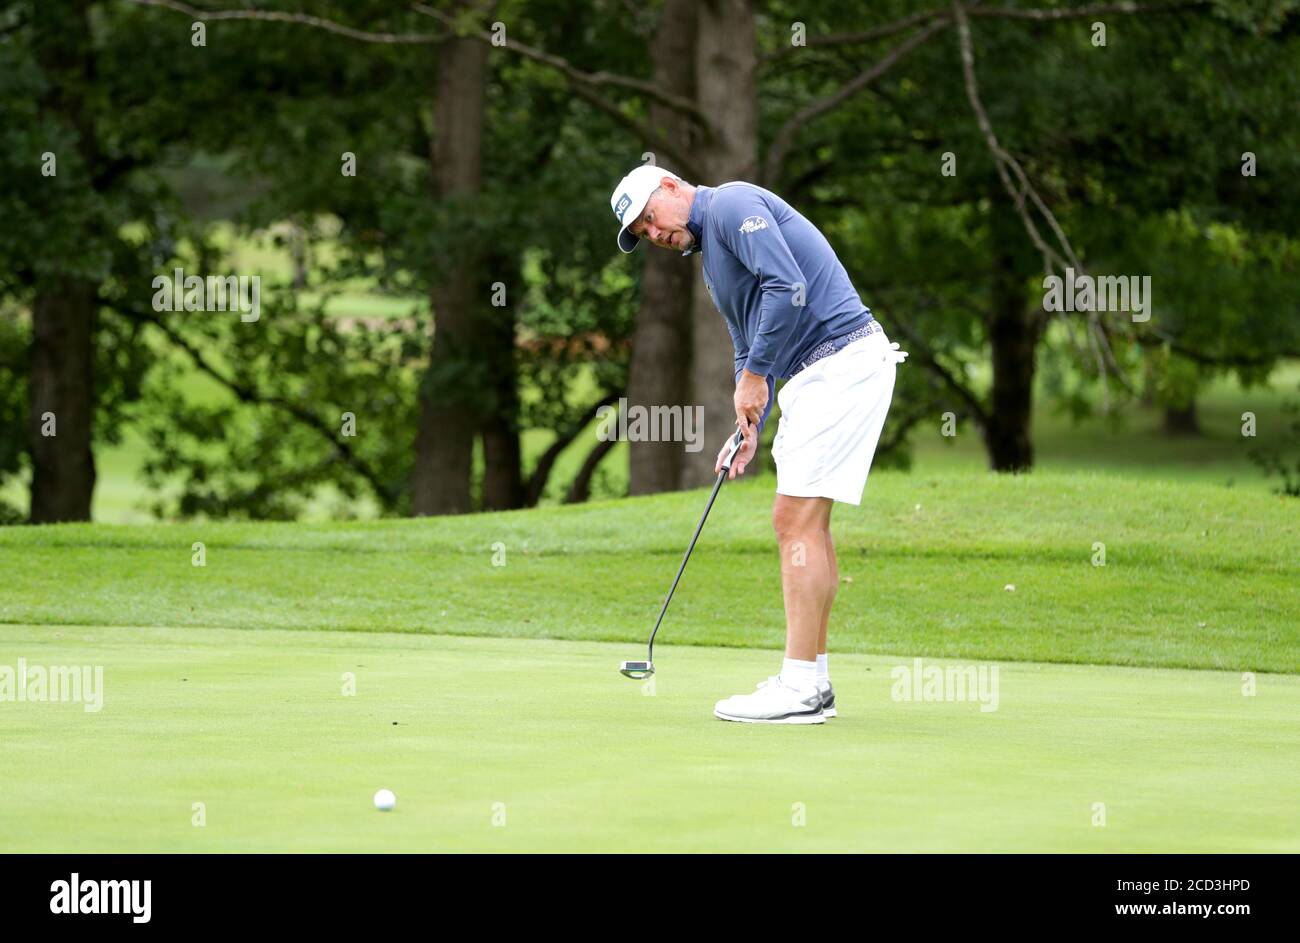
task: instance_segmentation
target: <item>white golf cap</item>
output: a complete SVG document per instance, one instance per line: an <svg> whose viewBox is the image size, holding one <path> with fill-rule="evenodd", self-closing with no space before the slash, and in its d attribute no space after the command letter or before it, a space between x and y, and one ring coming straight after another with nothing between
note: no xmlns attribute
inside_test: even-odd
<svg viewBox="0 0 1300 943"><path fill-rule="evenodd" d="M627 231L629 225L637 220L653 192L658 188L665 177L680 180L679 176L663 168L652 165L643 165L634 169L622 179L611 195L611 207L621 226L617 240L620 251L630 254L637 245L639 238Z"/></svg>

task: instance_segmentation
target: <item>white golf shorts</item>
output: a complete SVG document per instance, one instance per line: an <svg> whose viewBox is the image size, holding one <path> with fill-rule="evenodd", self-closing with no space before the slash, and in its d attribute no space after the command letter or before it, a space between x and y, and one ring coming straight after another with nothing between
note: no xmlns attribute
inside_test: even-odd
<svg viewBox="0 0 1300 943"><path fill-rule="evenodd" d="M777 493L797 497L825 497L848 504L859 505L892 396L898 363L907 355L892 347L884 331L879 331L811 364L785 383L776 396L781 414L772 452L777 469Z"/></svg>

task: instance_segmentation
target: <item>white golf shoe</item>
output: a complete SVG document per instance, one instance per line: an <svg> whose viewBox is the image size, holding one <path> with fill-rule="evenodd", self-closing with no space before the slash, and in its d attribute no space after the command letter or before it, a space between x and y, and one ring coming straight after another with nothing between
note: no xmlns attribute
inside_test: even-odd
<svg viewBox="0 0 1300 943"><path fill-rule="evenodd" d="M808 692L800 692L782 683L779 677L772 677L760 684L754 694L738 695L716 702L714 713L719 719L744 723L777 724L823 724L826 718L822 708L822 693L815 689Z"/></svg>
<svg viewBox="0 0 1300 943"><path fill-rule="evenodd" d="M829 681L818 680L817 688L821 696L823 713L828 720L837 716L837 710L835 706L835 697L832 685ZM756 687L760 689L778 680L778 676L772 676L767 679L758 683Z"/></svg>
<svg viewBox="0 0 1300 943"><path fill-rule="evenodd" d="M828 719L833 718L837 716L837 710L835 706L835 697L832 685L829 681L823 682L818 682L818 689L822 698L822 706L823 712Z"/></svg>

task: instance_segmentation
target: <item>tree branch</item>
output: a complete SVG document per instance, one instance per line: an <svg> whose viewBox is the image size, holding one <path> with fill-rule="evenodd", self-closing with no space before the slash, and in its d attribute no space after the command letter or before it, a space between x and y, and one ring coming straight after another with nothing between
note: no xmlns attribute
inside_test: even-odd
<svg viewBox="0 0 1300 943"><path fill-rule="evenodd" d="M798 197L822 178L836 165L832 159L824 159L817 162L802 173L796 178L785 185L784 191L787 195L787 199L791 202L799 202Z"/></svg>
<svg viewBox="0 0 1300 943"><path fill-rule="evenodd" d="M1123 14L1175 12L1201 6L1210 6L1210 0L1172 0L1162 3L1116 2L1090 4L1078 7L1051 9L1027 9L1007 7L996 8L972 7L967 10L968 15L975 17L1009 19L1023 19L1041 22L1056 21L1074 18L1082 18L1115 13Z"/></svg>
<svg viewBox="0 0 1300 943"><path fill-rule="evenodd" d="M628 89L686 115L697 123L707 139L716 135L714 126L693 101L669 93L648 82L605 72L588 73L578 69L563 58L512 39L505 47L527 58L555 69L567 78L575 94L593 106L609 115L644 141L648 147L670 158L679 165L684 174L697 180L701 179L700 169L687 153L645 123L628 114L617 103L598 94L597 89L607 86ZM292 23L309 26L364 42L392 44L437 44L456 34L399 33L363 31L322 17L305 14L251 9L235 10L208 10L195 7L180 0L130 0L138 5L162 8L186 14L197 20L254 20ZM453 16L421 3L414 3L411 8L416 12L431 17L456 31L457 23ZM475 30L467 35L492 45L492 34Z"/></svg>
<svg viewBox="0 0 1300 943"><path fill-rule="evenodd" d="M987 146L994 159L995 168L1006 192L1010 195L1017 212L1031 240L1043 257L1045 271L1051 273L1058 266L1063 272L1066 266L1059 253L1044 241L1026 208L1025 201L1026 190L1032 189L1014 157L1001 147L980 98L975 70L972 40L966 12L960 3L954 2L953 9L958 31L965 88L969 102ZM1015 168L1021 185L1019 189L1013 183L1007 168Z"/></svg>
<svg viewBox="0 0 1300 943"><path fill-rule="evenodd" d="M345 464L366 481L385 507L392 507L398 497L371 468L355 453L350 444L339 438L334 429L313 413L282 397L261 395L258 391L224 374L209 363L201 352L161 319L138 308L132 308L122 312L138 320L152 324L160 330L172 344L184 352L198 368L230 391L243 403L269 405L278 408L317 433L329 443Z"/></svg>
<svg viewBox="0 0 1300 943"><path fill-rule="evenodd" d="M697 180L702 179L701 169L688 154L650 126L625 112L618 104L598 94L595 89L605 86L626 88L687 115L699 124L706 137L715 136L715 128L693 101L666 92L651 83L605 72L589 73L579 70L562 58L515 40L510 40L505 47L527 58L558 70L568 79L575 94L634 133L651 149L673 160L687 177ZM202 21L229 20L254 20L292 23L309 26L364 42L391 44L437 44L456 34L397 33L364 31L321 17L305 14L251 9L235 10L205 10L179 0L129 0L135 4L172 10ZM450 15L420 3L411 5L414 11L433 18L455 29L457 20ZM491 45L492 34L474 30L467 35Z"/></svg>
<svg viewBox="0 0 1300 943"><path fill-rule="evenodd" d="M1174 12L1210 5L1210 0L1171 0L1163 3L1116 2L1091 4L1072 8L1039 9L970 7L967 11L969 16L996 19L1019 19L1040 22L1047 22L1117 13L1121 14ZM764 56L764 62L770 62L785 58L806 48L831 47L862 44L893 35L945 15L941 8L917 12L896 21L856 33L839 33L810 37L804 46L783 47Z"/></svg>
<svg viewBox="0 0 1300 943"><path fill-rule="evenodd" d="M617 402L625 391L620 390L607 393L601 400L593 404L567 429L558 434L556 439L543 453L529 478L526 488L525 507L533 507L539 501L546 485L553 467L560 454L568 447L597 415L600 408Z"/></svg>
<svg viewBox="0 0 1300 943"><path fill-rule="evenodd" d="M1300 350L1280 350L1257 356L1245 355L1218 355L1208 354L1188 347L1177 339L1157 333L1139 333L1133 338L1137 343L1145 347L1166 347L1171 351L1196 363L1207 366L1234 367L1258 367L1267 366L1279 359L1300 359Z"/></svg>
<svg viewBox="0 0 1300 943"><path fill-rule="evenodd" d="M905 337L909 343L909 356L914 356L936 375L954 392L970 411L973 417L982 429L987 428L990 417L984 405L973 391L959 380L938 361L928 346L907 322L901 319L892 323L892 328Z"/></svg>
<svg viewBox="0 0 1300 943"><path fill-rule="evenodd" d="M804 46L783 47L763 57L764 62L776 61L807 48L861 44L890 36L941 17L946 17L946 12L940 8L916 13L893 22L858 33L830 34L808 38Z"/></svg>
<svg viewBox="0 0 1300 943"><path fill-rule="evenodd" d="M922 421L933 416L926 410L919 408L909 412L905 411L902 415L896 416L892 413L887 417L886 426L887 434L883 435L878 443L876 451L877 455L885 455L900 447L905 441L913 428Z"/></svg>
<svg viewBox="0 0 1300 943"><path fill-rule="evenodd" d="M185 14L198 21L252 20L293 23L317 28L363 42L387 44L432 44L442 42L447 36L419 33L405 33L375 32L361 30L324 18L308 14L250 9L236 10L207 10L192 6L179 0L130 0L139 5L168 9Z"/></svg>
<svg viewBox="0 0 1300 943"><path fill-rule="evenodd" d="M699 182L703 180L703 170L692 158L688 152L678 147L662 134L652 129L650 125L635 118L617 105L586 86L578 84L570 86L575 96L608 115L641 139L649 149L672 160L676 164L681 176L688 180Z"/></svg>
<svg viewBox="0 0 1300 943"><path fill-rule="evenodd" d="M1077 273L1086 274L1086 268L1080 261L1063 229L1014 156L1005 150L999 142L980 98L976 75L972 40L967 10L959 0L953 0L953 11L959 38L964 81L969 102L987 146L993 158L998 175L1015 208L1029 237L1042 256L1045 270L1049 275L1057 267L1065 276L1067 265ZM1103 410L1110 411L1109 384L1112 374L1125 388L1129 388L1114 357L1107 326L1101 321L1100 312L1088 312L1088 339L1102 384ZM1060 248L1060 252L1045 242L1026 205L1027 195L1049 226Z"/></svg>
<svg viewBox="0 0 1300 943"><path fill-rule="evenodd" d="M621 440L616 436L611 439L600 441L586 457L572 484L569 492L564 502L568 504L581 503L587 501L590 496L590 488L591 480L598 465L603 459Z"/></svg>
<svg viewBox="0 0 1300 943"><path fill-rule="evenodd" d="M793 145L795 136L804 125L838 106L877 80L899 61L914 49L951 22L946 16L913 34L893 49L872 66L834 92L809 104L786 120L776 134L764 166L763 179L767 186L774 185L787 155Z"/></svg>
<svg viewBox="0 0 1300 943"><path fill-rule="evenodd" d="M627 89L685 115L696 121L706 133L712 134L714 130L710 120L691 99L669 93L651 82L606 72L585 72L575 67L564 58L513 39L508 39L504 46L528 59L548 66L560 72L573 83L593 90L606 86ZM416 1L412 6L413 10L435 19L453 29L459 28L456 19L451 15ZM494 37L489 32L474 30L466 34L492 46Z"/></svg>

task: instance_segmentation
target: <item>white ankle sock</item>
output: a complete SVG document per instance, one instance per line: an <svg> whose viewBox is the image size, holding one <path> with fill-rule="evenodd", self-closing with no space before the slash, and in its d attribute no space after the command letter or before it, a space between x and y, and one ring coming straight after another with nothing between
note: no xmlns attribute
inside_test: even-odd
<svg viewBox="0 0 1300 943"><path fill-rule="evenodd" d="M817 677L817 662L785 658L780 675L781 682L788 687L801 691L815 690Z"/></svg>
<svg viewBox="0 0 1300 943"><path fill-rule="evenodd" d="M820 683L829 683L828 660L828 654L822 653L817 655L816 662L816 680Z"/></svg>

